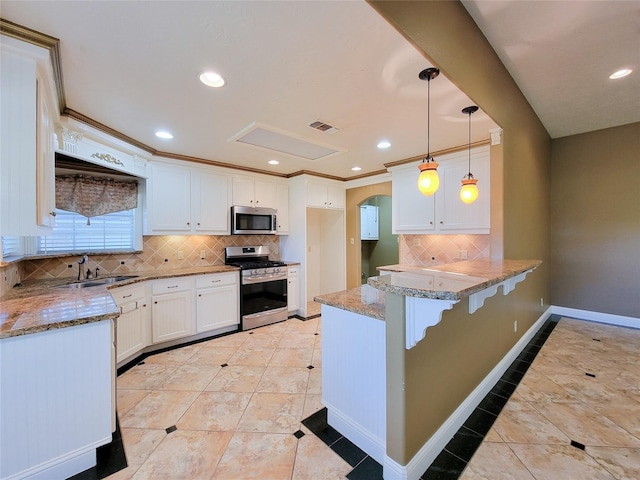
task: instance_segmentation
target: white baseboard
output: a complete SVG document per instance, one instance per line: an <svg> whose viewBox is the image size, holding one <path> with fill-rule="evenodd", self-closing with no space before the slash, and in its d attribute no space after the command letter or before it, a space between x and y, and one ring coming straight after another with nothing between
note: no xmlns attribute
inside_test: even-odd
<svg viewBox="0 0 640 480"><path fill-rule="evenodd" d="M327 423L360 448L378 462L382 464L385 458L386 449L385 444L385 439L378 438L369 431L365 430L361 425L357 423L334 407L329 404L324 404L327 406L328 414Z"/></svg>
<svg viewBox="0 0 640 480"><path fill-rule="evenodd" d="M590 311L558 306L551 306L551 313L567 317L613 325L640 329L640 318L631 317L611 314Z"/></svg>
<svg viewBox="0 0 640 480"><path fill-rule="evenodd" d="M550 306L484 379L472 392L405 466L399 464L389 457L385 455L383 466L383 476L385 480L418 480L444 448L450 440L473 412L477 406L491 390L520 353L524 349L552 312Z"/></svg>

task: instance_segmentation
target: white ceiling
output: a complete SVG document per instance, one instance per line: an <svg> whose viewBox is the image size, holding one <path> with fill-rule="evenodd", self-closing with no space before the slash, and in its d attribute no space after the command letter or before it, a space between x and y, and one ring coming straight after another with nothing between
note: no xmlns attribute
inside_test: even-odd
<svg viewBox="0 0 640 480"><path fill-rule="evenodd" d="M427 83L418 79L418 72L431 65L364 1L226 1L119 1L2 1L1 17L59 39L67 107L156 150L284 174L304 170L346 178L383 169L386 163L426 154ZM638 94L638 70L622 81L632 85L622 91L607 87L606 76L620 64L638 64L637 32L627 33L635 2L605 2L609 7L582 6L582 2L569 2L574 8L547 2L496 2L474 1L465 3L553 137L638 121L638 107L628 108ZM460 110L473 103L442 75L431 82L431 152L467 144L468 119ZM229 140L253 124L339 151L322 159L309 160ZM473 141L488 139L488 131L497 126L481 110L472 116ZM220 89L209 89L198 82L197 75L210 68L225 76L228 85ZM611 17L625 27L597 33L595 42L584 31ZM318 119L339 129L326 134L307 126ZM153 134L159 128L173 133L174 140L160 140ZM389 150L379 151L375 145L384 138L393 144ZM627 101L602 113L619 96ZM266 164L271 158L281 161L276 167ZM350 170L356 165L363 168L358 174ZM629 45L635 39L635 52Z"/></svg>

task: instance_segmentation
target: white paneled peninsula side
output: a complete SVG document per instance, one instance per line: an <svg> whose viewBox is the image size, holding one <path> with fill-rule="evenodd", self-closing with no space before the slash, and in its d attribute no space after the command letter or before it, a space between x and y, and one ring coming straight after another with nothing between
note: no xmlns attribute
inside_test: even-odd
<svg viewBox="0 0 640 480"><path fill-rule="evenodd" d="M495 382L519 352L536 328L517 332L517 305L526 290L525 276L534 271L542 262L535 260L476 260L459 262L427 268L395 265L381 268L390 273L368 279L368 284L351 290L318 296L314 299L322 305L322 401L328 411L328 423L384 466L384 479L404 479L419 478L473 409Z"/></svg>

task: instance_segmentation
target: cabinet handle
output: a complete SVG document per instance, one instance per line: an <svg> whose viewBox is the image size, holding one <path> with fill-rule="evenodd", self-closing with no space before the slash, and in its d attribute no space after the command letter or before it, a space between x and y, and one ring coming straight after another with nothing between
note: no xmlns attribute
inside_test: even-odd
<svg viewBox="0 0 640 480"><path fill-rule="evenodd" d="M51 211L50 214L51 216L56 217L57 215L58 214L54 211Z"/></svg>
<svg viewBox="0 0 640 480"><path fill-rule="evenodd" d="M125 295L121 298L128 298L132 296L132 294L128 294L130 295Z"/></svg>
<svg viewBox="0 0 640 480"><path fill-rule="evenodd" d="M212 280L212 283L217 283L222 281L219 279L217 280Z"/></svg>
<svg viewBox="0 0 640 480"><path fill-rule="evenodd" d="M178 285L173 285L175 286L167 286L168 289L174 288L178 288Z"/></svg>

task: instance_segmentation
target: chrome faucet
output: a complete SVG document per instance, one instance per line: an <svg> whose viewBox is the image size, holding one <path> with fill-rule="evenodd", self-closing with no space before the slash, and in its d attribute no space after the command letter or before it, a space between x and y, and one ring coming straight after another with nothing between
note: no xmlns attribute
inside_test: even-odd
<svg viewBox="0 0 640 480"><path fill-rule="evenodd" d="M84 264L88 263L89 258L86 254L77 261L79 265L78 278L77 280L80 281L84 276Z"/></svg>

